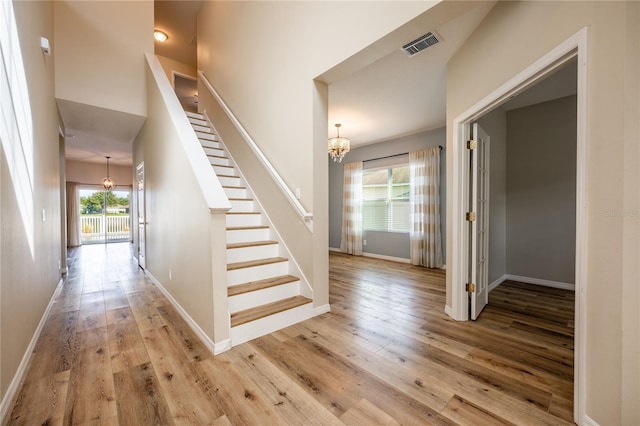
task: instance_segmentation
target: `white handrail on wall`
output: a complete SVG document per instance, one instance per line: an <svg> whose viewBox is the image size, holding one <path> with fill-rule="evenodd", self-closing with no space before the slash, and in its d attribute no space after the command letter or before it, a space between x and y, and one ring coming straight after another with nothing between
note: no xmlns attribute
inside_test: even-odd
<svg viewBox="0 0 640 426"><path fill-rule="evenodd" d="M294 194L286 183L261 150L224 101L205 76L202 71L198 71L198 75L204 84L220 105L231 121L253 151L259 160L264 166L289 201L303 219L309 228L311 229L313 214L307 211Z"/></svg>

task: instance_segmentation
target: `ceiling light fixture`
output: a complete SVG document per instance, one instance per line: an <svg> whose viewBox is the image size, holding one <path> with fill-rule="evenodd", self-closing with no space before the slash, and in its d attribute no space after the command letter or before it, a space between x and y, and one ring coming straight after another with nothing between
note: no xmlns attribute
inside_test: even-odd
<svg viewBox="0 0 640 426"><path fill-rule="evenodd" d="M116 181L109 176L109 161L110 157L106 155L107 163L107 177L105 177L102 181L102 187L107 191L111 191L115 189L117 185Z"/></svg>
<svg viewBox="0 0 640 426"><path fill-rule="evenodd" d="M154 38L159 42L165 42L167 39L168 41L168 36L165 32L158 30L154 30Z"/></svg>
<svg viewBox="0 0 640 426"><path fill-rule="evenodd" d="M350 152L350 139L344 137L340 137L339 133L339 129L342 125L338 123L335 125L337 132L337 136L328 139L328 152L334 162L341 162L346 153Z"/></svg>

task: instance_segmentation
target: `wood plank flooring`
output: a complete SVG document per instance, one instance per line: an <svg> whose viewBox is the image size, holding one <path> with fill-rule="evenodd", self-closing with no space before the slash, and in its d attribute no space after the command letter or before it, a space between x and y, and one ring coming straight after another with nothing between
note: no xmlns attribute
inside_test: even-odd
<svg viewBox="0 0 640 426"><path fill-rule="evenodd" d="M477 322L458 323L444 315L445 273L376 259L330 254L330 294L331 312L236 347L213 358L154 284L132 262L129 243L83 247L70 251L70 273L44 327L25 378L5 425L58 425L62 424L145 425L200 424L221 425L379 425L542 425L571 424L573 392L573 292L507 282L491 292L489 304Z"/></svg>

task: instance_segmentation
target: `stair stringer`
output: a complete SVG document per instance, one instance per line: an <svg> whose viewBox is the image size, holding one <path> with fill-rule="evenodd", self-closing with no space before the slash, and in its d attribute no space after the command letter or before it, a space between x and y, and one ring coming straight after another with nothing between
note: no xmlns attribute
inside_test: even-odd
<svg viewBox="0 0 640 426"><path fill-rule="evenodd" d="M307 278L299 266L295 258L291 253L285 242L278 231L266 210L252 189L250 184L247 180L228 149L224 143L218 132L206 113L201 113L205 118L214 134L216 134L219 142L235 168L239 176L246 186L248 195L252 197L257 207L263 216L265 224L269 225L269 228L273 239L279 243L279 256L289 258L289 274L300 277L300 293L301 295L313 300L313 290ZM313 313L309 318L314 317Z"/></svg>

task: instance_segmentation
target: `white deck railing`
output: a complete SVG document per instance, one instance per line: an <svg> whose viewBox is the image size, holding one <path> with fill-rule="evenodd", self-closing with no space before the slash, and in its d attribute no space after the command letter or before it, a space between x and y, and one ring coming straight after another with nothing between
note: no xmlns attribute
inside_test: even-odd
<svg viewBox="0 0 640 426"><path fill-rule="evenodd" d="M81 216L81 241L86 242L106 240L110 241L117 240L126 240L130 239L130 216L106 216L106 224L105 221L105 216Z"/></svg>

